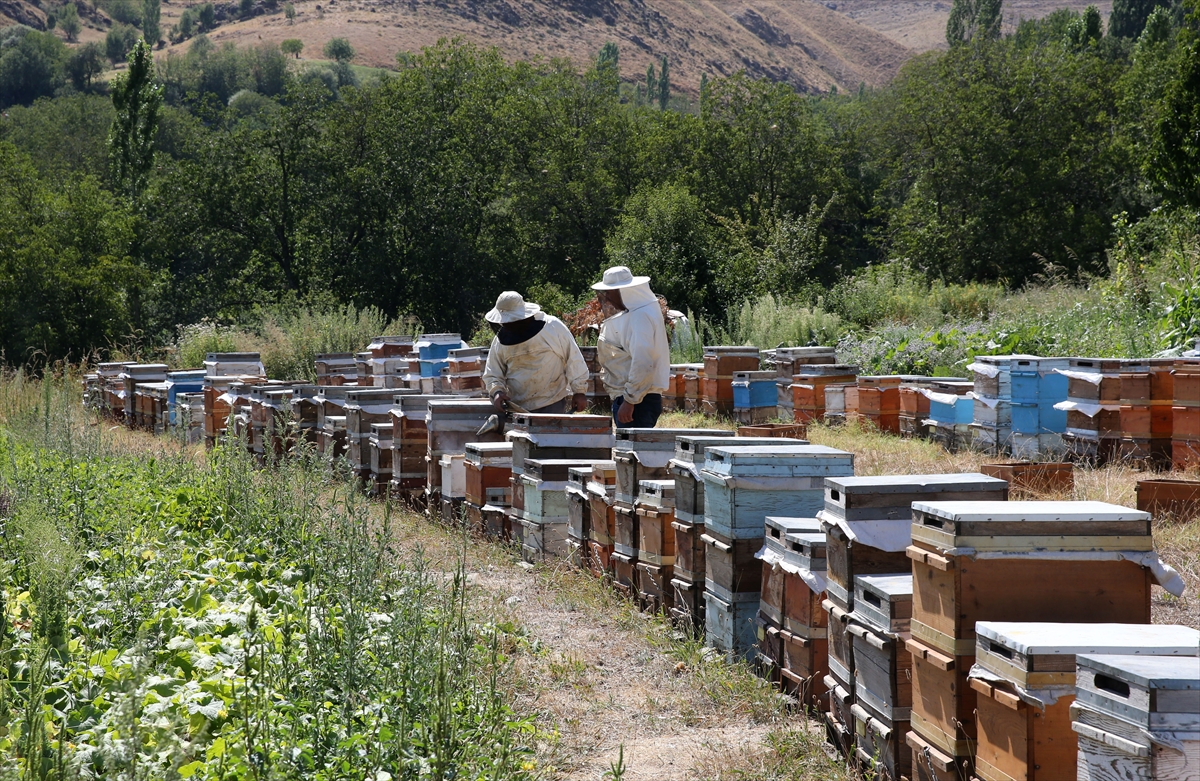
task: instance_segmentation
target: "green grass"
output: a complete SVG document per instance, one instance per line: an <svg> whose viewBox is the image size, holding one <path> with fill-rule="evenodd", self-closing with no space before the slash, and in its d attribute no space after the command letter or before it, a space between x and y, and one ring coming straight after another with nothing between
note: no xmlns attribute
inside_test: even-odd
<svg viewBox="0 0 1200 781"><path fill-rule="evenodd" d="M31 779L100 778L523 778L529 775L533 725L510 708L508 629L469 609L463 577L433 570L420 552L398 553L387 515L374 521L365 498L332 477L318 459L304 453L260 470L236 443L200 459L164 440L129 449L108 438L106 426L90 426L78 404L76 382L30 383L18 375L0 380L0 515L4 524L0 589L5 617L0 633L0 773Z"/></svg>

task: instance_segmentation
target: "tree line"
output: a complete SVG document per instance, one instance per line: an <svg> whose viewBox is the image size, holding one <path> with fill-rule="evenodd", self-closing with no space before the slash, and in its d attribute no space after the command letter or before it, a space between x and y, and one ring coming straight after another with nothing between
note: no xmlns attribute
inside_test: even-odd
<svg viewBox="0 0 1200 781"><path fill-rule="evenodd" d="M790 301L818 301L833 282L860 268L898 258L944 282L997 281L1016 287L1045 274L1105 274L1116 214L1128 225L1156 212L1200 208L1200 8L1119 5L1106 35L1097 13L1062 10L999 35L997 0L958 0L948 28L949 50L916 57L887 87L818 95L742 76L704 81L693 112L669 109L668 62L653 63L633 96L619 88L617 46L607 44L585 71L563 61L505 62L499 52L453 41L398 58L398 68L360 84L346 56L329 67L300 63L269 45L239 50L195 37L187 54L153 58L147 46L135 47L118 88L61 77L51 94L31 95L11 78L32 52L52 50L41 32L8 33L0 46L0 102L10 106L0 124L0 344L8 361L82 354L133 341L151 345L169 340L180 326L208 319L234 321L264 305L377 306L390 315L414 315L427 328L472 332L500 289L517 289L567 301L582 294L604 266L620 262L649 275L673 305L719 321L740 301L768 292ZM54 52L60 69L79 50Z"/></svg>

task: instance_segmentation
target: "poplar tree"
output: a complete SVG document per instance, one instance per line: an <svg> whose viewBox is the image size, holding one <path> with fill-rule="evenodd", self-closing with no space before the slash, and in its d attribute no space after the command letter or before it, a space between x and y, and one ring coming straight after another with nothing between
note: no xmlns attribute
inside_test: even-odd
<svg viewBox="0 0 1200 781"><path fill-rule="evenodd" d="M667 55L662 55L658 85L659 89L658 100L660 110L666 110L669 104L670 94L669 69Z"/></svg>
<svg viewBox="0 0 1200 781"><path fill-rule="evenodd" d="M109 135L109 150L112 175L119 188L135 199L144 191L153 162L154 144L163 92L162 86L157 83L151 49L144 40L139 40L128 55L128 70L113 81L112 98L116 114Z"/></svg>

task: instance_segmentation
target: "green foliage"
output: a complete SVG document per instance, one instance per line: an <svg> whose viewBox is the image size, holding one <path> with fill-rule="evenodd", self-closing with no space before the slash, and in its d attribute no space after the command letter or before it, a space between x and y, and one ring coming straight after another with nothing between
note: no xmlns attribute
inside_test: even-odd
<svg viewBox="0 0 1200 781"><path fill-rule="evenodd" d="M1081 16L1069 25L1065 35L1065 42L1067 46L1077 51L1096 46L1103 36L1103 21L1097 8L1093 5L1089 5Z"/></svg>
<svg viewBox="0 0 1200 781"><path fill-rule="evenodd" d="M987 41L999 38L1003 18L1001 0L954 0L947 23L946 32L947 43L952 47L973 41Z"/></svg>
<svg viewBox="0 0 1200 781"><path fill-rule="evenodd" d="M296 17L296 12L293 3L287 2L284 7L285 17L289 24L293 24Z"/></svg>
<svg viewBox="0 0 1200 781"><path fill-rule="evenodd" d="M752 344L767 348L783 346L803 346L836 344L845 329L840 317L819 307L811 308L789 303L767 292L757 299L748 300L739 307L731 309L728 319L729 325L727 330L720 334L722 344Z"/></svg>
<svg viewBox="0 0 1200 781"><path fill-rule="evenodd" d="M143 41L138 41L128 57L128 71L117 78L113 84L112 97L116 113L109 136L110 154L113 180L122 191L135 197L139 196L145 188L153 162L154 144L163 89L157 82L150 47Z"/></svg>
<svg viewBox="0 0 1200 781"><path fill-rule="evenodd" d="M290 55L298 59L303 49L303 42L299 39L286 39L281 42L280 47L281 52L286 55Z"/></svg>
<svg viewBox="0 0 1200 781"><path fill-rule="evenodd" d="M141 6L132 0L102 0L101 6L115 22L136 27L141 27L143 19Z"/></svg>
<svg viewBox="0 0 1200 781"><path fill-rule="evenodd" d="M1200 2L1192 0L1185 5L1189 11L1170 61L1170 74L1157 115L1148 167L1159 184L1174 203L1194 208L1200 206L1200 139Z"/></svg>
<svg viewBox="0 0 1200 781"><path fill-rule="evenodd" d="M38 98L52 95L64 81L62 69L67 59L66 46L53 33L41 33L19 25L14 25L0 30L0 109L13 105L28 105Z"/></svg>
<svg viewBox="0 0 1200 781"><path fill-rule="evenodd" d="M340 63L347 63L355 57L356 53L349 41L345 38L333 38L326 43L323 50L326 57Z"/></svg>
<svg viewBox="0 0 1200 781"><path fill-rule="evenodd" d="M596 63L596 71L601 81L609 87L614 95L619 94L620 79L619 58L619 50L616 43L609 41L604 44L599 53Z"/></svg>
<svg viewBox="0 0 1200 781"><path fill-rule="evenodd" d="M379 518L350 484L330 484L328 467L306 450L262 470L237 442L217 449L205 461L176 452L121 452L81 417L74 381L30 393L19 375L0 386L8 419L0 435L0 481L5 487L4 571L0 572L0 601L5 611L0 688L0 753L5 774L32 778L161 776L200 779L300 777L529 779L534 723L511 708L509 649L521 649L515 628L474 609L461 568L446 579L418 554L399 553L389 515Z"/></svg>
<svg viewBox="0 0 1200 781"><path fill-rule="evenodd" d="M1114 0L1109 20L1109 35L1126 38L1136 38L1141 35L1152 12L1156 9L1161 8L1165 10L1170 3L1159 0Z"/></svg>
<svg viewBox="0 0 1200 781"><path fill-rule="evenodd" d="M77 8L75 3L68 3L59 9L56 15L57 26L66 34L68 41L73 42L77 40L79 34L82 30L82 23L79 18Z"/></svg>
<svg viewBox="0 0 1200 781"><path fill-rule="evenodd" d="M81 92L91 90L93 79L105 70L105 52L98 42L90 42L76 48L68 57L65 67L67 76L76 90Z"/></svg>
<svg viewBox="0 0 1200 781"><path fill-rule="evenodd" d="M13 144L31 160L41 175L49 179L66 179L75 174L90 175L99 181L105 179L108 173L107 131L114 116L111 100L104 96L76 94L51 100L43 99L28 107L9 108L7 121L0 125L0 138ZM85 49L86 45L77 49L76 53Z"/></svg>
<svg viewBox="0 0 1200 781"><path fill-rule="evenodd" d="M207 2L199 6L198 16L199 27L201 32L206 32L214 29L216 25L215 18L215 9L213 3Z"/></svg>
<svg viewBox="0 0 1200 781"><path fill-rule="evenodd" d="M665 111L669 105L670 99L669 65L667 56L664 54L661 60L658 82L658 103L659 109Z"/></svg>
<svg viewBox="0 0 1200 781"><path fill-rule="evenodd" d="M143 0L142 11L142 27L145 39L152 47L157 45L162 37L160 24L161 18L161 0Z"/></svg>
<svg viewBox="0 0 1200 781"><path fill-rule="evenodd" d="M132 26L127 24L117 23L106 33L105 44L105 54L111 62L116 63L125 61L139 39L138 31Z"/></svg>

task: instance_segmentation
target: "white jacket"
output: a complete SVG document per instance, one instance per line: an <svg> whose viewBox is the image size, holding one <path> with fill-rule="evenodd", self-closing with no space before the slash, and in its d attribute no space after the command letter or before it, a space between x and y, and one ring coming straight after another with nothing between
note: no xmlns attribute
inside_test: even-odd
<svg viewBox="0 0 1200 781"><path fill-rule="evenodd" d="M663 393L668 389L670 368L670 353L663 316L658 300L647 284L620 289L622 301L627 310L604 321L600 330L597 359L602 370L602 378L607 392L613 400L621 396L627 403L639 404L647 393Z"/></svg>
<svg viewBox="0 0 1200 781"><path fill-rule="evenodd" d="M574 337L562 321L550 315L544 315L545 325L537 335L517 345L503 345L496 336L492 341L482 379L490 397L498 390L503 390L514 403L527 410L533 410L555 403L572 394L586 393L589 379L589 370Z"/></svg>

